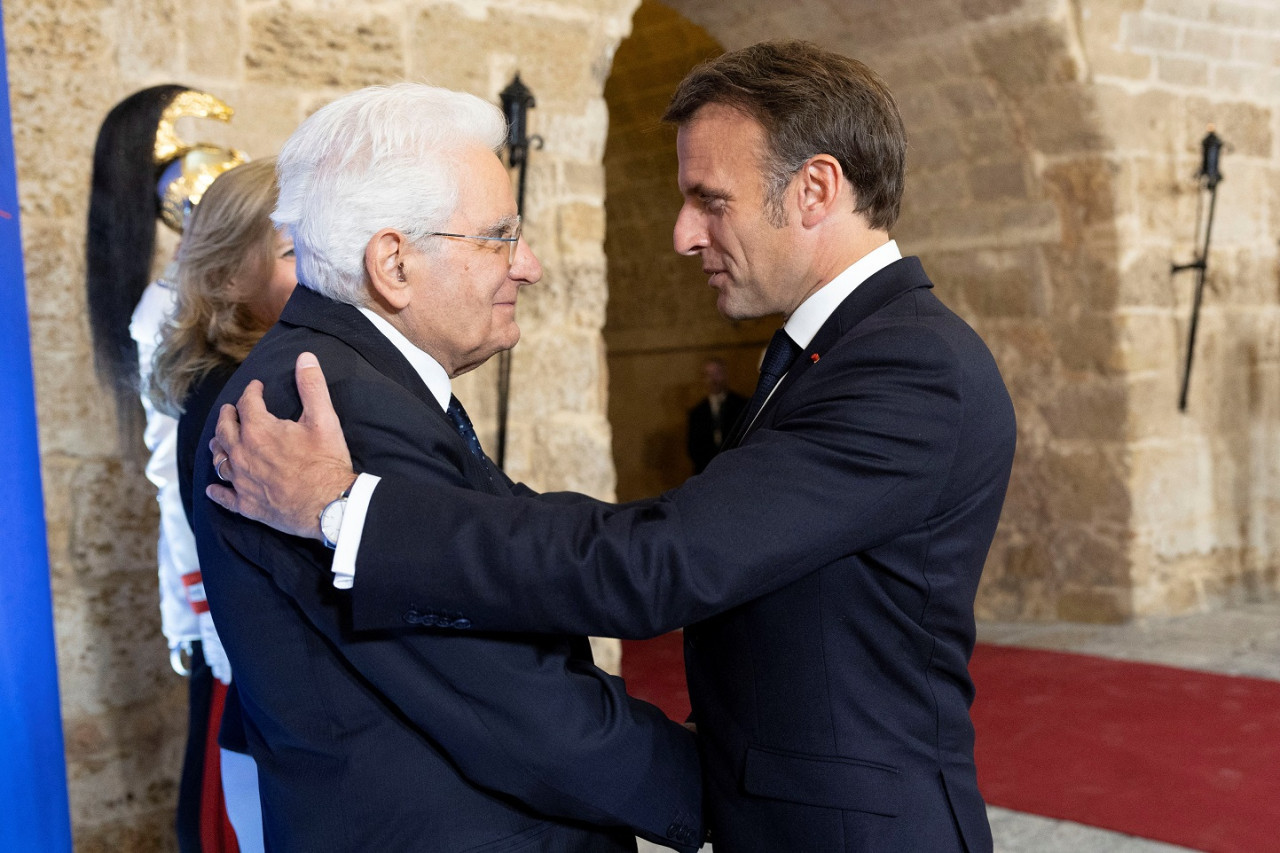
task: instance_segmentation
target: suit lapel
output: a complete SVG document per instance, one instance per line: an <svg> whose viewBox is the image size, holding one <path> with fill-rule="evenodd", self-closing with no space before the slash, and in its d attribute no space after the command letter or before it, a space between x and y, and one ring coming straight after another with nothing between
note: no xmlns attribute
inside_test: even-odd
<svg viewBox="0 0 1280 853"><path fill-rule="evenodd" d="M295 290L281 315L280 323L306 328L336 338L354 350L376 370L407 390L455 434L457 430L417 372L395 346L358 310L352 306L328 298L300 285Z"/></svg>
<svg viewBox="0 0 1280 853"><path fill-rule="evenodd" d="M336 338L353 349L379 372L403 387L448 422L447 416L413 367L387 338L358 310L352 306L332 300L301 285L295 289L280 318L282 323L306 328Z"/></svg>
<svg viewBox="0 0 1280 853"><path fill-rule="evenodd" d="M805 354L820 353L828 349L851 329L895 299L912 289L933 287L917 257L905 257L882 269L867 279L850 294L820 329L807 349Z"/></svg>
<svg viewBox="0 0 1280 853"><path fill-rule="evenodd" d="M477 459L466 445L456 426L439 404L417 372L395 346L358 310L352 306L332 300L303 286L298 286L281 315L281 323L305 328L336 338L354 350L376 370L410 392L441 422L457 442L464 468L471 471L469 478L477 487L500 494L507 491L504 479L492 461Z"/></svg>
<svg viewBox="0 0 1280 853"><path fill-rule="evenodd" d="M918 258L913 256L900 259L877 272L863 282L849 294L820 328L808 346L804 348L780 382L748 433L771 421L778 402L788 391L812 366L820 362L821 356L861 322L874 314L890 302L912 289L932 287Z"/></svg>

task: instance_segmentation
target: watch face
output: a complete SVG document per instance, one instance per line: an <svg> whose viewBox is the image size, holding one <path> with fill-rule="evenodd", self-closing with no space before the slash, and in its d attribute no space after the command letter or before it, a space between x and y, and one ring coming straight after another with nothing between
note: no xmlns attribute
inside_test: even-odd
<svg viewBox="0 0 1280 853"><path fill-rule="evenodd" d="M334 549L339 534L346 504L346 498L341 498L331 502L325 507L320 516L320 524L321 532L327 546Z"/></svg>

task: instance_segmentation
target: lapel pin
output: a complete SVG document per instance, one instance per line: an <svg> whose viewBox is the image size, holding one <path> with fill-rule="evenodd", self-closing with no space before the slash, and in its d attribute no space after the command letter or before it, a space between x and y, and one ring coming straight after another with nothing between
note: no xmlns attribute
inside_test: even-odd
<svg viewBox="0 0 1280 853"><path fill-rule="evenodd" d="M820 359L820 355L818 353L814 353L810 355L810 359L812 363L818 363Z"/></svg>

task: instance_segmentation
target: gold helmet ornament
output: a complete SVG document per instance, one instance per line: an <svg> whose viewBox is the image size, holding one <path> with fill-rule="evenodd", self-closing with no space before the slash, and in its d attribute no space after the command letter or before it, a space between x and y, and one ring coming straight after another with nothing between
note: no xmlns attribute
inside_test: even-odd
<svg viewBox="0 0 1280 853"><path fill-rule="evenodd" d="M185 90L177 94L164 110L156 130L153 158L160 171L157 192L160 204L159 214L162 221L174 231L181 233L191 212L209 186L218 175L247 161L249 157L239 150L222 148L206 143L187 144L177 136L176 121L182 117L209 118L229 123L234 111L227 104L210 94L193 90Z"/></svg>

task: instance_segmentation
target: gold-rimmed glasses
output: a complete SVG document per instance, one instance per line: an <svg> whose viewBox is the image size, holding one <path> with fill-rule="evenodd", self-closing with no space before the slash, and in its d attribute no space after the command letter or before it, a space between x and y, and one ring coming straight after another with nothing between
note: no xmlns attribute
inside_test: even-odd
<svg viewBox="0 0 1280 853"><path fill-rule="evenodd" d="M508 266L513 265L516 252L522 233L522 217L516 216L514 230L510 236L469 235L445 232L426 232L425 236L433 236L468 240L506 243L508 251Z"/></svg>

